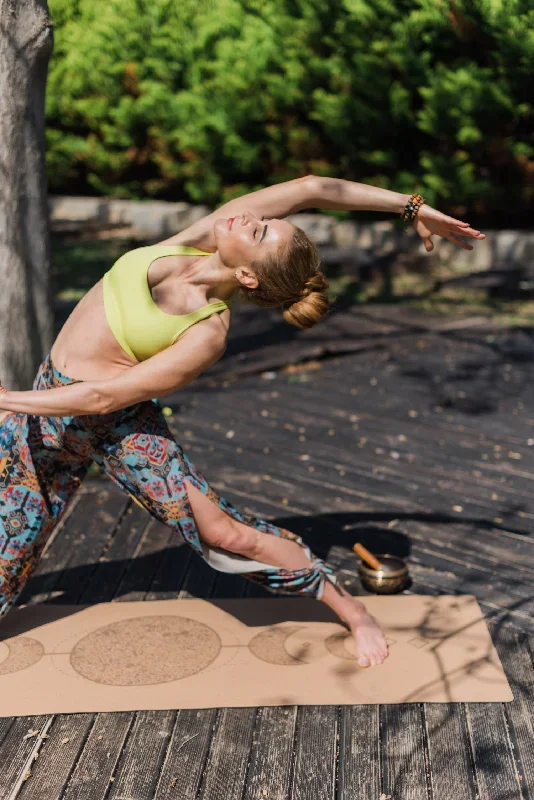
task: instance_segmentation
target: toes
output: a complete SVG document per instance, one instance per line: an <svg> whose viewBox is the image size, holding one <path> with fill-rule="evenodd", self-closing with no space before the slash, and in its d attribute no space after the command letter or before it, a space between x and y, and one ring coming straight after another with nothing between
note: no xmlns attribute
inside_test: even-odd
<svg viewBox="0 0 534 800"><path fill-rule="evenodd" d="M358 660L358 664L362 667L367 667L371 664L367 656L361 656Z"/></svg>
<svg viewBox="0 0 534 800"><path fill-rule="evenodd" d="M372 665L378 665L382 663L385 659L387 655L387 651L380 650L382 651L377 651L371 655L371 661Z"/></svg>

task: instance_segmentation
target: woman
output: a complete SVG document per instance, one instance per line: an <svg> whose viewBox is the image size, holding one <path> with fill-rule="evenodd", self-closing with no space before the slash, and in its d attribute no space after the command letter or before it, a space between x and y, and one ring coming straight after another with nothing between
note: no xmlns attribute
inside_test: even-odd
<svg viewBox="0 0 534 800"><path fill-rule="evenodd" d="M361 601L344 591L330 566L314 556L298 535L241 512L215 493L171 435L156 398L178 391L223 355L230 321L229 303L236 290L260 306L281 306L285 320L302 328L314 325L328 310L327 284L319 268L317 250L305 234L283 218L303 209L364 209L402 213L410 221L430 252L434 233L470 250L463 237L484 238L480 232L423 204L421 198L339 179L309 176L257 191L231 201L170 239L125 253L76 306L39 369L32 391L12 392L0 387L0 408L8 412L0 428L0 612L5 614L15 601L50 535L94 459L118 485L157 518L179 531L200 556L219 571L238 572L275 592L304 594L324 601L351 629L360 666L379 665L388 654L384 635Z"/></svg>

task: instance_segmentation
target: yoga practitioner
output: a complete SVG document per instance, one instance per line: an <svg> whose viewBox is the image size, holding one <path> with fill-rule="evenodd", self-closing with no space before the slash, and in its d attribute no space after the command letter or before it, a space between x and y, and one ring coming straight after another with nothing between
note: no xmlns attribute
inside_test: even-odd
<svg viewBox="0 0 534 800"><path fill-rule="evenodd" d="M276 593L301 594L323 600L351 628L360 666L379 665L388 654L383 634L361 600L345 592L331 567L315 556L297 534L242 512L216 494L171 435L157 398L180 390L223 355L230 321L230 302L235 292L263 307L281 307L286 321L304 329L322 320L328 309L327 285L320 268L317 250L305 233L283 218L304 209L362 209L400 213L407 225L413 226L430 252L434 233L470 251L466 238L483 239L481 232L428 206L419 195L406 195L341 179L308 176L269 187L232 200L170 239L125 253L76 305L39 369L31 391L8 391L0 385L0 410L7 412L0 424L0 614L5 614L15 601L93 459L113 481L155 517L181 533L188 544L217 571L239 573Z"/></svg>

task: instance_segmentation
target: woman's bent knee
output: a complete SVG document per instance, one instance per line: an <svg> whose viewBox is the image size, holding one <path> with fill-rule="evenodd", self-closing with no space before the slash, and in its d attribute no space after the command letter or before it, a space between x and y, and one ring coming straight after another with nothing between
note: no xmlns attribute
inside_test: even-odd
<svg viewBox="0 0 534 800"><path fill-rule="evenodd" d="M260 532L237 522L218 506L213 503L189 481L186 480L189 500L200 539L207 545L252 558L257 550L257 544Z"/></svg>
<svg viewBox="0 0 534 800"><path fill-rule="evenodd" d="M229 517L228 521L220 520L217 524L209 526L209 529L204 529L197 523L200 539L209 546L214 547L252 559L256 558L258 547L258 539L261 534L256 530L245 531L241 530Z"/></svg>

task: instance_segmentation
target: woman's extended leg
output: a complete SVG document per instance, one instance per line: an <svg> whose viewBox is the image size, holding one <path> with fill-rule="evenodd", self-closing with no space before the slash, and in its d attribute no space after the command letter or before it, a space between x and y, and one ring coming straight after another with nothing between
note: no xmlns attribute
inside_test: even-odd
<svg viewBox="0 0 534 800"><path fill-rule="evenodd" d="M295 541L266 534L256 528L246 525L225 514L187 479L186 481L189 499L201 541L215 548L240 555L253 561L283 568L287 572L311 568L311 561L304 548ZM367 612L364 603L344 590L340 584L326 580L320 599L331 608L345 622L349 625L355 639L357 657L361 666L377 665L387 657L388 651L383 633L373 617Z"/></svg>
<svg viewBox="0 0 534 800"><path fill-rule="evenodd" d="M104 469L113 481L158 519L181 532L185 540L209 564L220 571L241 573L243 577L261 584L271 592L304 595L323 600L349 624L354 633L362 666L380 662L388 652L379 628L358 599L353 599L339 585L333 569L313 554L297 534L239 511L227 500L219 496L195 467L173 437L157 404L149 401L127 409L108 426L105 435L95 439L93 457Z"/></svg>

